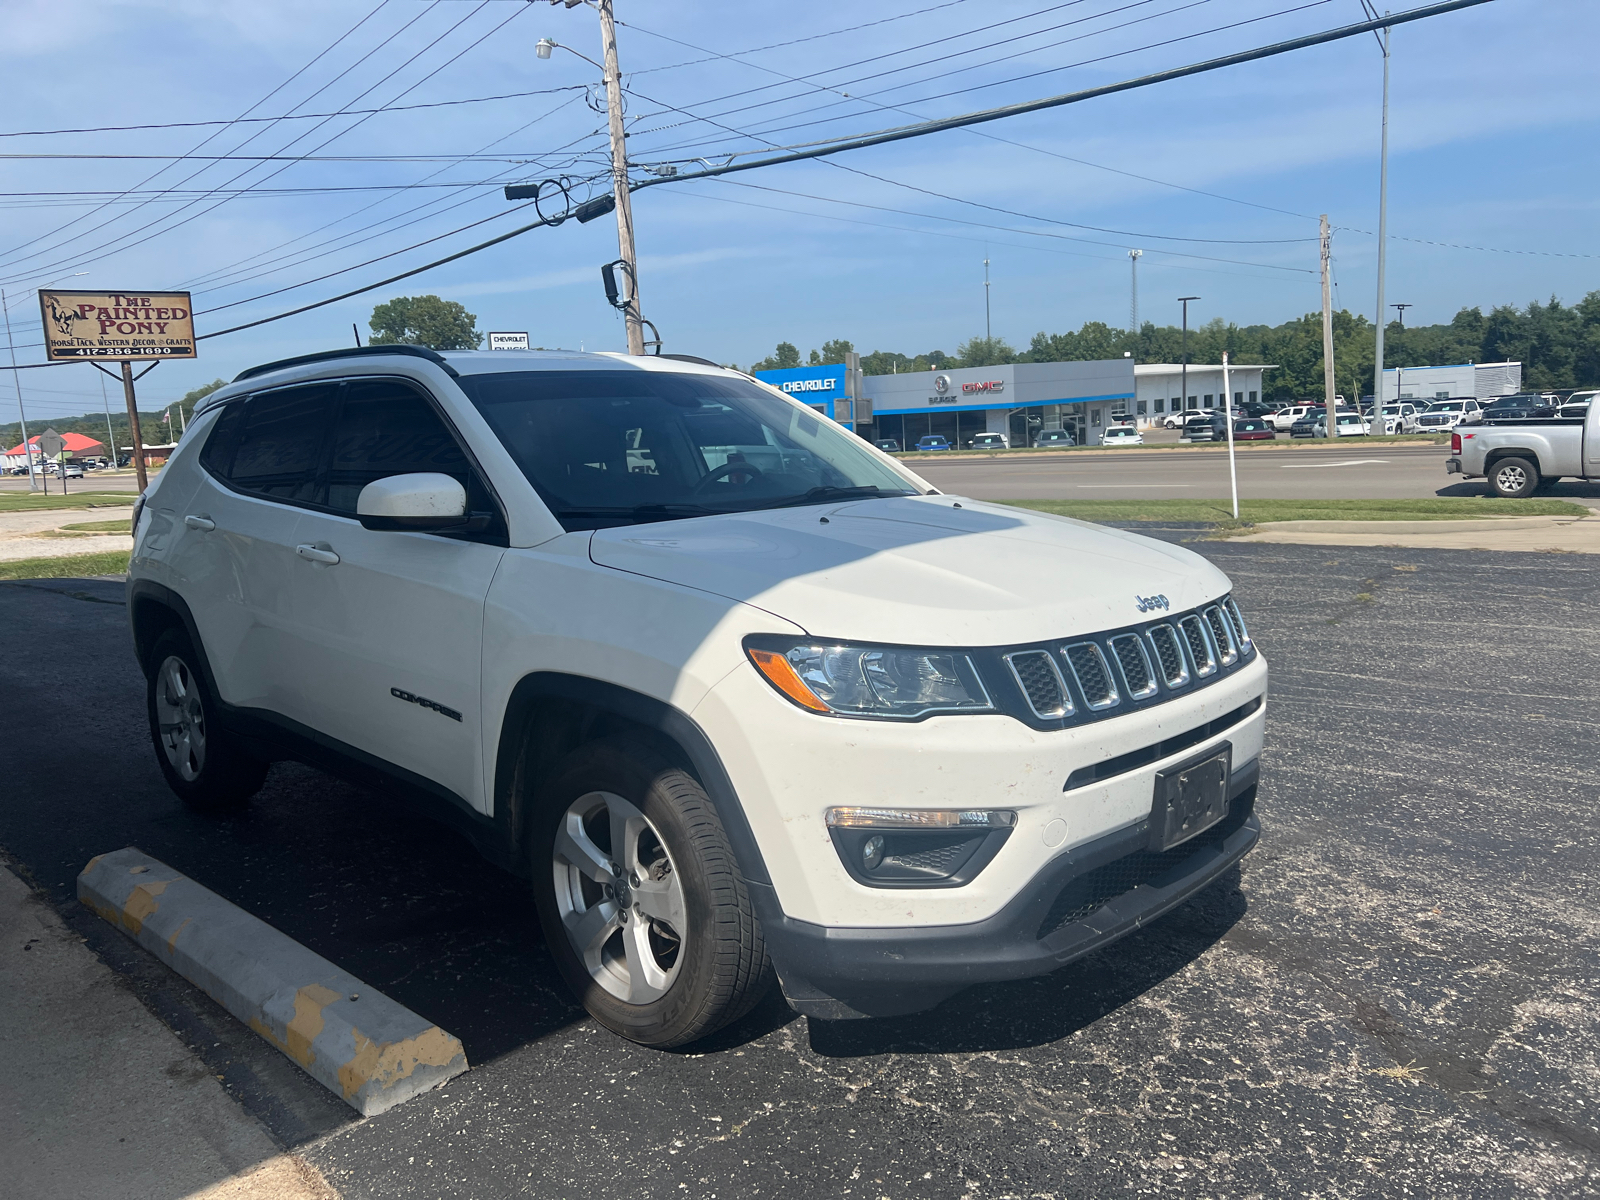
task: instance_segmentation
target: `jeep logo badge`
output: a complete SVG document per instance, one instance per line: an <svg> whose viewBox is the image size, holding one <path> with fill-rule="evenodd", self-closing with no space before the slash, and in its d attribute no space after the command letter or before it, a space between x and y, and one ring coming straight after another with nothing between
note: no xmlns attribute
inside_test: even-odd
<svg viewBox="0 0 1600 1200"><path fill-rule="evenodd" d="M1154 609L1169 610L1170 603L1166 595L1142 596L1135 596L1137 610L1142 613L1150 611Z"/></svg>

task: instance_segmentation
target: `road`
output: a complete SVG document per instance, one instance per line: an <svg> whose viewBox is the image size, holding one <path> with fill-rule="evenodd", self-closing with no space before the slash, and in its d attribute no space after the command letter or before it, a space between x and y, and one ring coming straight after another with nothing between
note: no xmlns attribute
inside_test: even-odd
<svg viewBox="0 0 1600 1200"><path fill-rule="evenodd" d="M1199 543L1229 573L1274 671L1261 800L1265 837L1237 873L1139 934L1041 980L969 990L926 1016L836 1025L797 1017L775 994L744 1022L688 1053L656 1053L621 1041L588 1021L563 990L540 940L525 889L429 821L303 766L280 763L248 812L222 818L187 812L163 787L144 730L142 682L129 654L119 585L84 580L0 584L0 625L15 653L0 658L8 705L1 731L0 843L92 947L286 1146L304 1153L349 1197L972 1197L1166 1195L1570 1197L1595 1194L1600 1157L1600 795L1590 760L1600 720L1600 637L1591 617L1600 571L1575 556ZM131 843L164 859L462 1037L473 1071L386 1114L363 1121L201 995L72 900L73 877L92 855Z"/></svg>
<svg viewBox="0 0 1600 1200"><path fill-rule="evenodd" d="M1230 484L1226 449L1218 448L1173 450L1128 448L1103 453L1067 453L1047 456L907 460L909 465L942 491L982 499L1211 499L1228 497ZM1445 447L1387 443L1368 448L1346 446L1238 450L1236 455L1241 499L1358 498L1382 499L1485 494L1483 481L1468 483L1444 473Z"/></svg>

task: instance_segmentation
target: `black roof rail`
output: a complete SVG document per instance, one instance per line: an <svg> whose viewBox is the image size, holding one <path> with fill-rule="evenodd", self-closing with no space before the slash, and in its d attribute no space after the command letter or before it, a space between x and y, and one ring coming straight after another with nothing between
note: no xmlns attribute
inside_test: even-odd
<svg viewBox="0 0 1600 1200"><path fill-rule="evenodd" d="M720 364L702 357L683 354L663 353L653 356L669 359L714 367L723 369Z"/></svg>
<svg viewBox="0 0 1600 1200"><path fill-rule="evenodd" d="M387 355L399 355L419 357L435 363L453 377L459 377L459 373L435 350L422 346L407 344L390 344L342 348L282 359L252 367L238 374L232 382L237 382L270 372L295 366L347 358Z"/></svg>

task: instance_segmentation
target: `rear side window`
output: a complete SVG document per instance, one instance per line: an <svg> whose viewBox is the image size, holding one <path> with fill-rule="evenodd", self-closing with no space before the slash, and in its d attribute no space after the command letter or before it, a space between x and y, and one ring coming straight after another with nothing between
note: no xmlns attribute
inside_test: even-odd
<svg viewBox="0 0 1600 1200"><path fill-rule="evenodd" d="M455 478L471 491L472 473L469 462L449 429L427 400L408 386L384 380L361 380L348 383L335 427L325 503L337 513L354 515L360 493L367 484L389 476L414 473L441 473Z"/></svg>
<svg viewBox="0 0 1600 1200"><path fill-rule="evenodd" d="M229 407L214 430L203 457L206 466L238 490L278 500L314 503L326 426L337 385L319 384L306 387L284 389L255 396Z"/></svg>

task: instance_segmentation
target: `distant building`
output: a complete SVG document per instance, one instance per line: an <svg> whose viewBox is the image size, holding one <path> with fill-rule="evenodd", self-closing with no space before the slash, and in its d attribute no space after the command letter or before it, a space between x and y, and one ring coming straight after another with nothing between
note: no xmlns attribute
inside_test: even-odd
<svg viewBox="0 0 1600 1200"><path fill-rule="evenodd" d="M1518 393L1521 389L1522 365L1519 361L1481 364L1469 363L1445 366L1425 366L1387 369L1384 373L1385 402L1409 399L1428 401L1451 398L1484 400Z"/></svg>
<svg viewBox="0 0 1600 1200"><path fill-rule="evenodd" d="M1139 364L1135 366L1136 396L1131 415L1142 428L1159 423L1176 411L1202 411L1224 408L1223 369L1220 365L1190 363L1187 368L1187 404L1183 399L1184 367L1180 364ZM1264 371L1276 367L1271 364L1229 364L1228 381L1235 407L1261 400Z"/></svg>
<svg viewBox="0 0 1600 1200"><path fill-rule="evenodd" d="M1109 360L1019 364L865 376L863 383L864 398L872 403L872 423L857 428L862 437L893 438L905 447L927 434L944 435L953 445L964 446L979 432L1005 433L1013 446L1029 446L1042 429L1068 429L1079 444L1096 443L1104 428L1135 405L1134 367L1131 358ZM757 372L757 377L776 386L833 419L845 420L845 371L842 365Z"/></svg>

